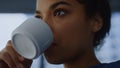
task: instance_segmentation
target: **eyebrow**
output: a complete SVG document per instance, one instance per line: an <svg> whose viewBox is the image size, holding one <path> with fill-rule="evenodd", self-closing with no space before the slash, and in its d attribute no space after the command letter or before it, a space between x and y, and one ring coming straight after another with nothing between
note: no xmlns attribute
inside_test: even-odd
<svg viewBox="0 0 120 68"><path fill-rule="evenodd" d="M42 13L38 10L36 10L35 13L39 14Z"/></svg>
<svg viewBox="0 0 120 68"><path fill-rule="evenodd" d="M57 6L62 5L66 5L70 6L72 5L68 3L63 1L58 1L60 2L57 2L53 4L49 7L51 9L55 9ZM40 14L42 13L38 10L36 10L35 13Z"/></svg>
<svg viewBox="0 0 120 68"><path fill-rule="evenodd" d="M50 6L50 9L54 9L55 8L59 5L65 5L70 6L72 5L68 3L63 1L59 1L61 2L57 2Z"/></svg>

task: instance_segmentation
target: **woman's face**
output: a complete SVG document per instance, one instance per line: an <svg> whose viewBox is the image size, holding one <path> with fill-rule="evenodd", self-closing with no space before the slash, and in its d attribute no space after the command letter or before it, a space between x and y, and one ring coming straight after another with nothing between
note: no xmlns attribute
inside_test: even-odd
<svg viewBox="0 0 120 68"><path fill-rule="evenodd" d="M54 36L54 41L51 45L45 52L44 54L48 62L51 63L57 64L66 62L71 60L82 55L82 54L90 48L91 48L92 43L94 34L91 24L91 22L86 16L86 14L84 10L84 6L79 3L75 0L37 0L36 15L36 17L40 18L46 22L51 28L53 32Z"/></svg>

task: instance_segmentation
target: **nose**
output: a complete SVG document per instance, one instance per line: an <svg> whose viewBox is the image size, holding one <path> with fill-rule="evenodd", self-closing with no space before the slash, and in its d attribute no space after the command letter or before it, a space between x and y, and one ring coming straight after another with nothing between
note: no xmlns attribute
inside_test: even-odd
<svg viewBox="0 0 120 68"><path fill-rule="evenodd" d="M53 23L51 17L48 15L44 15L44 17L42 19L44 22L48 24L48 25L51 29L53 32Z"/></svg>
<svg viewBox="0 0 120 68"><path fill-rule="evenodd" d="M48 16L46 15L47 16L43 15L45 16L41 19L46 23L47 23L50 28L52 31L54 39L55 39L56 32L55 29L55 25L53 20L52 17L51 18L49 14Z"/></svg>
<svg viewBox="0 0 120 68"><path fill-rule="evenodd" d="M47 16L47 15L43 15L45 16L41 19L50 26L50 17Z"/></svg>

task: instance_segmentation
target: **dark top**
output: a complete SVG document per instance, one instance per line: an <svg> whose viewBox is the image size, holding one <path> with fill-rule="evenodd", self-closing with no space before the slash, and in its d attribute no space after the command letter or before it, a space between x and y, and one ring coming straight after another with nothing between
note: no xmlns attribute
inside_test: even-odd
<svg viewBox="0 0 120 68"><path fill-rule="evenodd" d="M115 61L117 62L107 63L99 64L95 66L89 68L120 68L120 61Z"/></svg>

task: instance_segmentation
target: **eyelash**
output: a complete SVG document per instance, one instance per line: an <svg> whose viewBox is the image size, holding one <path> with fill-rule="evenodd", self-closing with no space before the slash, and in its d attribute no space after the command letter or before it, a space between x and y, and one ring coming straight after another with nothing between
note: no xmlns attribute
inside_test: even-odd
<svg viewBox="0 0 120 68"><path fill-rule="evenodd" d="M60 9L56 9L53 14L55 15L53 16L63 16L68 12L66 10L59 8ZM61 12L62 12L62 13L61 14Z"/></svg>
<svg viewBox="0 0 120 68"><path fill-rule="evenodd" d="M34 17L42 19L42 17L37 15Z"/></svg>
<svg viewBox="0 0 120 68"><path fill-rule="evenodd" d="M65 16L63 15L67 14L68 11L60 8L58 9L57 9L53 12L54 16ZM42 17L38 15L34 16L37 18L41 18L42 20ZM63 12L62 15L58 15L60 14L62 13L57 13L62 11Z"/></svg>

